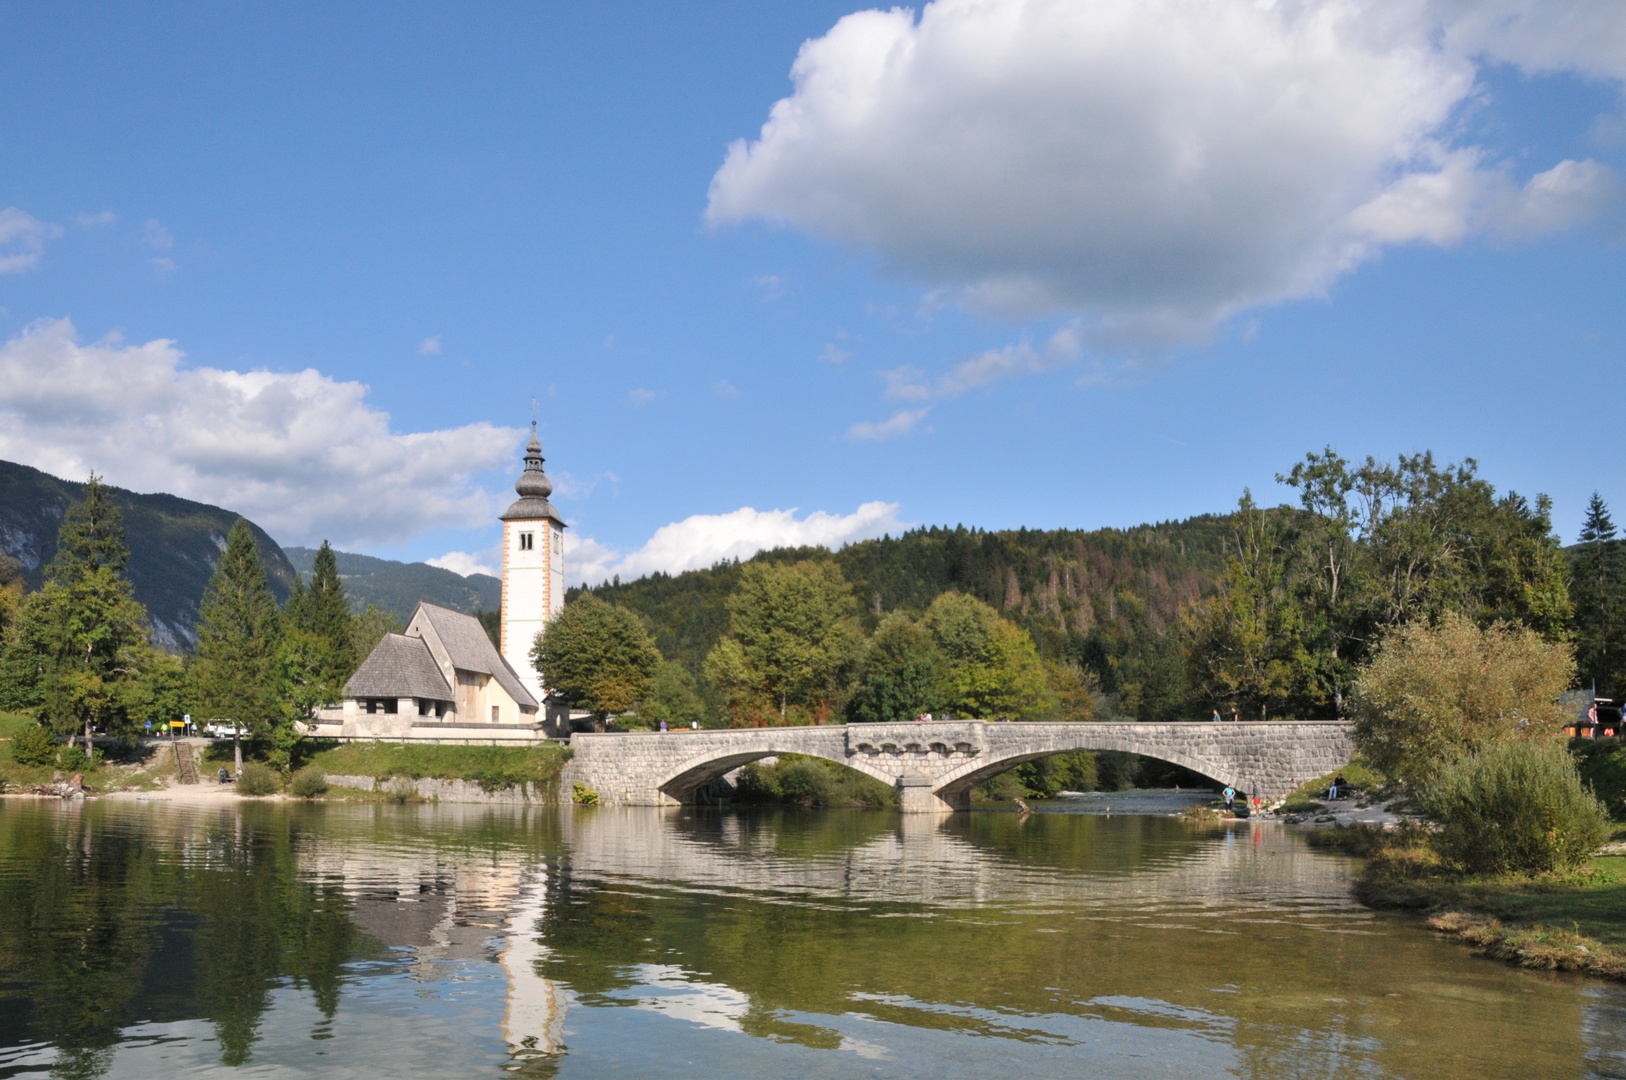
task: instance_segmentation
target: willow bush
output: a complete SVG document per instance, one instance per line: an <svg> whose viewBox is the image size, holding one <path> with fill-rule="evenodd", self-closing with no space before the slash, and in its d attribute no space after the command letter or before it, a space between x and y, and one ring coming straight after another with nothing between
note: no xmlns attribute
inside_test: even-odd
<svg viewBox="0 0 1626 1080"><path fill-rule="evenodd" d="M277 772L269 766L259 762L250 761L244 764L241 774L237 781L237 789L240 794L248 796L261 796L275 794L280 786Z"/></svg>
<svg viewBox="0 0 1626 1080"><path fill-rule="evenodd" d="M1599 801L1584 787L1573 759L1561 743L1551 741L1493 744L1441 767L1421 792L1422 805L1442 827L1433 840L1443 860L1471 873L1534 873L1570 870L1584 862L1609 834L1608 816Z"/></svg>

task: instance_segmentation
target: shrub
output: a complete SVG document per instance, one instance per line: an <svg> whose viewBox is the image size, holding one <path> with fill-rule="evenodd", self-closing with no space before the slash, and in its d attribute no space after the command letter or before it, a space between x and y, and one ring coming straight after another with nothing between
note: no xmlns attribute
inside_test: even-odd
<svg viewBox="0 0 1626 1080"><path fill-rule="evenodd" d="M1594 740L1578 738L1571 741L1571 750L1577 760L1577 766L1583 781L1604 804L1615 820L1626 820L1626 747L1617 739L1604 739Z"/></svg>
<svg viewBox="0 0 1626 1080"><path fill-rule="evenodd" d="M308 799L325 793L328 789L326 775L317 767L308 765L294 773L289 784L289 790L295 796Z"/></svg>
<svg viewBox="0 0 1626 1080"><path fill-rule="evenodd" d="M416 780L410 776L396 775L391 778L385 791L388 798L392 801L401 804L416 800L418 796Z"/></svg>
<svg viewBox="0 0 1626 1080"><path fill-rule="evenodd" d="M242 772L237 781L237 789L240 794L247 796L262 796L274 794L279 788L278 774L269 766L259 762L246 762L243 767Z"/></svg>
<svg viewBox="0 0 1626 1080"><path fill-rule="evenodd" d="M578 781L573 783L572 801L578 805L598 805L599 801L598 793L593 789Z"/></svg>
<svg viewBox="0 0 1626 1080"><path fill-rule="evenodd" d="M43 766L51 764L56 757L60 748L58 742L48 729L38 724L32 724L21 729L13 739L11 744L12 756L18 764L28 766Z"/></svg>
<svg viewBox="0 0 1626 1080"><path fill-rule="evenodd" d="M58 765L62 771L69 774L86 772L90 762L83 748L78 746L71 746L62 750L57 758Z"/></svg>
<svg viewBox="0 0 1626 1080"><path fill-rule="evenodd" d="M1560 743L1502 743L1465 756L1441 768L1421 793L1422 804L1443 827L1434 840L1442 859L1472 873L1544 872L1571 869L1581 864L1609 834L1608 818L1602 806L1583 786L1573 760Z"/></svg>
<svg viewBox="0 0 1626 1080"><path fill-rule="evenodd" d="M1417 621L1390 632L1355 685L1352 704L1356 743L1374 768L1405 783L1426 783L1445 763L1498 742L1547 738L1558 731L1566 713L1557 700L1571 683L1575 665L1568 647L1547 642L1532 630L1497 625L1484 630L1460 614L1447 612L1434 627Z"/></svg>

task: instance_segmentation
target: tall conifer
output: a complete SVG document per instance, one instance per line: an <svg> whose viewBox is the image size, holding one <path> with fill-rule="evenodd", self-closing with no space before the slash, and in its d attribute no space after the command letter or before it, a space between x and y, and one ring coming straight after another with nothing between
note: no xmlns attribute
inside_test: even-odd
<svg viewBox="0 0 1626 1080"><path fill-rule="evenodd" d="M1600 494L1593 492L1579 537L1580 549L1575 559L1573 585L1577 630L1576 650L1580 678L1585 685L1594 685L1607 697L1626 690L1626 602L1626 559L1616 538L1616 527Z"/></svg>
<svg viewBox="0 0 1626 1080"><path fill-rule="evenodd" d="M336 689L342 686L356 668L359 659L354 652L352 618L349 602L337 569L336 557L328 541L324 539L313 561L312 578L304 599L303 626L322 643L325 653L325 679Z"/></svg>
<svg viewBox="0 0 1626 1080"><path fill-rule="evenodd" d="M228 536L227 545L201 601L197 626L197 659L195 667L198 698L207 716L232 720L262 734L275 715L274 664L281 636L279 611L247 522L239 517ZM241 769L241 735L233 737L237 769Z"/></svg>

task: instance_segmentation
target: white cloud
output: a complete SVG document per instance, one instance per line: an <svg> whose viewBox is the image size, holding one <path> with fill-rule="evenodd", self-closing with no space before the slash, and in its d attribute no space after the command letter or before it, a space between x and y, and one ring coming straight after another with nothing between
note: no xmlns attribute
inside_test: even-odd
<svg viewBox="0 0 1626 1080"><path fill-rule="evenodd" d="M96 213L80 213L73 216L73 225L82 228L90 228L104 226L115 223L118 219L117 214L110 210L106 210Z"/></svg>
<svg viewBox="0 0 1626 1080"><path fill-rule="evenodd" d="M479 574L496 577L501 577L501 570L493 567L499 560L493 557L501 552L490 552L478 555L460 551L451 551L439 557L426 560L428 565L448 570L454 573L465 576Z"/></svg>
<svg viewBox="0 0 1626 1080"><path fill-rule="evenodd" d="M440 336L436 335L425 338L418 346L419 355L430 356L439 356L442 352L442 345Z"/></svg>
<svg viewBox="0 0 1626 1080"><path fill-rule="evenodd" d="M856 441L883 441L906 434L914 430L930 411L929 407L912 410L900 410L884 421L861 421L850 426L846 432L846 437Z"/></svg>
<svg viewBox="0 0 1626 1080"><path fill-rule="evenodd" d="M833 341L825 345L818 357L819 361L840 365L852 357L853 353L837 346Z"/></svg>
<svg viewBox="0 0 1626 1080"><path fill-rule="evenodd" d="M46 240L60 236L62 231L60 227L37 219L15 207L0 209L0 274L18 273L34 268L43 252Z"/></svg>
<svg viewBox="0 0 1626 1080"><path fill-rule="evenodd" d="M567 576L572 583L596 584L617 575L626 580L658 571L673 573L708 567L724 559L746 559L760 551L777 547L822 546L833 550L848 543L901 531L906 526L897 519L898 504L875 501L863 504L850 516L813 512L798 520L795 509L760 511L747 507L726 514L693 516L662 527L638 550L624 554L589 537L577 538L567 547Z"/></svg>
<svg viewBox="0 0 1626 1080"><path fill-rule="evenodd" d="M141 241L144 245L160 250L167 250L173 247L174 239L170 231L157 220L147 220L144 225Z"/></svg>
<svg viewBox="0 0 1626 1080"><path fill-rule="evenodd" d="M644 404L656 398L657 393L645 388L636 388L629 392L629 399L635 404Z"/></svg>
<svg viewBox="0 0 1626 1080"><path fill-rule="evenodd" d="M713 386L713 393L720 398L729 399L736 399L740 396L740 392L738 388L728 380L724 379L716 382Z"/></svg>
<svg viewBox="0 0 1626 1080"><path fill-rule="evenodd" d="M955 364L950 370L928 383L924 372L912 366L880 372L888 384L884 396L890 400L923 401L956 398L973 389L1019 375L1045 372L1077 362L1082 355L1081 328L1075 320L1058 330L1038 349L1025 342L988 350Z"/></svg>
<svg viewBox="0 0 1626 1080"><path fill-rule="evenodd" d="M95 470L114 484L140 491L160 491L236 509L287 543L311 543L327 537L340 547L396 544L432 528L485 526L502 507L475 482L479 474L498 468L517 469L525 431L482 423L418 433L392 433L388 415L367 405L365 384L335 381L315 370L288 373L182 368L183 353L169 340L127 346L115 337L84 345L68 320L42 320L0 346L0 457L76 480Z"/></svg>
<svg viewBox="0 0 1626 1080"><path fill-rule="evenodd" d="M714 225L759 219L878 252L884 266L939 287L959 303L1017 314L1069 312L1088 316L1079 331L1093 345L1135 351L1205 338L1218 322L1241 310L1318 292L1390 242L1450 243L1479 231L1513 239L1572 224L1597 210L1612 190L1603 165L1564 161L1523 187L1475 147L1452 145L1453 120L1472 98L1482 59L1626 76L1619 0L1559 3L1314 0L937 0L920 10L859 11L803 45L791 70L795 92L774 105L756 141L735 141L711 185L706 217Z"/></svg>
<svg viewBox="0 0 1626 1080"><path fill-rule="evenodd" d="M165 276L178 270L179 266L171 258L159 256L149 259L148 264L161 275Z"/></svg>

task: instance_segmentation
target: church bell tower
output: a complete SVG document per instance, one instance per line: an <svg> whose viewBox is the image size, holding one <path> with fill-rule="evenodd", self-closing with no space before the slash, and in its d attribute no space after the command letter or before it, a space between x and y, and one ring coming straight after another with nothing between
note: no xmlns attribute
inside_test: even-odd
<svg viewBox="0 0 1626 1080"><path fill-rule="evenodd" d="M534 668L530 655L536 636L564 604L564 523L548 500L554 487L543 471L542 451L534 420L532 435L526 449L524 470L514 486L519 497L501 517L504 526L502 575L501 652L536 700L544 699L543 679Z"/></svg>

